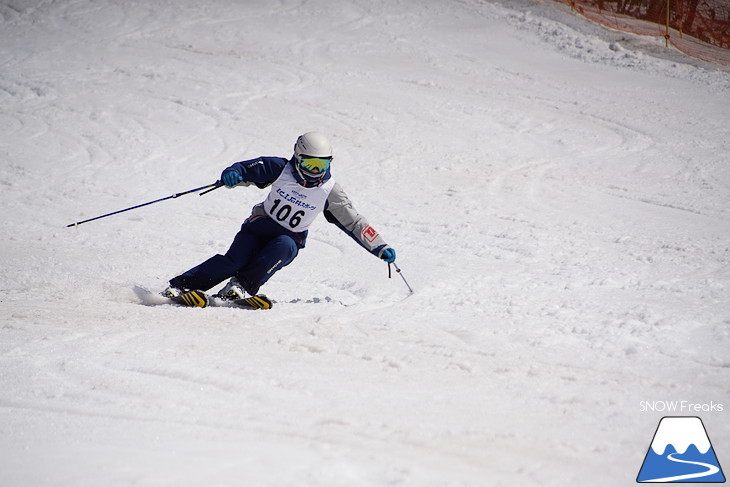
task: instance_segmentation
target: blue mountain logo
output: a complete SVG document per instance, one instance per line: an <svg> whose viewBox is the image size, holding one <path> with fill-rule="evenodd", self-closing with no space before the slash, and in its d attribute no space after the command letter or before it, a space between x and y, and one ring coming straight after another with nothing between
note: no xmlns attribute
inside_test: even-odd
<svg viewBox="0 0 730 487"><path fill-rule="evenodd" d="M660 421L637 478L638 483L667 483L671 482L724 483L726 480L708 436L703 423L699 417L664 417Z"/></svg>

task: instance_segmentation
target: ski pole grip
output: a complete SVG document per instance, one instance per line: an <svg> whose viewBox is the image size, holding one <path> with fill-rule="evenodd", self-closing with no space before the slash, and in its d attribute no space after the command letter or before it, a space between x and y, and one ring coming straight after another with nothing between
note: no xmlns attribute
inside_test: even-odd
<svg viewBox="0 0 730 487"><path fill-rule="evenodd" d="M200 193L199 196L202 196L210 192L220 188L224 186L222 182L219 180L215 182L213 187L207 190Z"/></svg>

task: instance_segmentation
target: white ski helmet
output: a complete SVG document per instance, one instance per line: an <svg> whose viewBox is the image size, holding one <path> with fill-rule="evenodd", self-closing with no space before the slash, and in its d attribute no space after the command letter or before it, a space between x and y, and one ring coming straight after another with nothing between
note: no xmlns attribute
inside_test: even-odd
<svg viewBox="0 0 730 487"><path fill-rule="evenodd" d="M295 157L300 158L303 156L328 158L332 158L332 146L328 139L323 134L312 131L304 134L298 137L294 147Z"/></svg>
<svg viewBox="0 0 730 487"><path fill-rule="evenodd" d="M323 180L332 159L332 146L327 137L320 133L312 131L299 136L294 146L294 158L295 168L300 177L305 180L312 183L321 183Z"/></svg>

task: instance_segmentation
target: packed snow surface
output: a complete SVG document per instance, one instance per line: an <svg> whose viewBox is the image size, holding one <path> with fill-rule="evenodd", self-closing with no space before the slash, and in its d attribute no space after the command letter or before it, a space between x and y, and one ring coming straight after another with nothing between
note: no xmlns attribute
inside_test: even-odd
<svg viewBox="0 0 730 487"><path fill-rule="evenodd" d="M701 408L672 414L701 416L722 464L730 463L730 72L661 48L662 41L606 31L550 1L404 0L205 1L7 0L0 3L0 178L3 224L0 233L0 486L59 486L623 486L633 484L660 418L673 412L643 408L644 401L685 401ZM240 187L181 197L78 226L65 225L214 182L229 163L261 155L290 156L296 136L311 129L328 133L335 146L334 174L362 213L398 252L398 265L416 292L411 295L398 275L322 218L314 223L306 249L262 290L277 302L271 311L142 305L134 292L135 285L161 291L168 279L218 252L222 254L264 190Z"/></svg>

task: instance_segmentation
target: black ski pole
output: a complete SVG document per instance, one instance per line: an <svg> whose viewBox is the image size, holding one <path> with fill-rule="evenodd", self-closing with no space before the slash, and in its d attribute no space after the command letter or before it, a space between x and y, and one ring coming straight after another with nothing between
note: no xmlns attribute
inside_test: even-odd
<svg viewBox="0 0 730 487"><path fill-rule="evenodd" d="M121 213L170 199L176 198L185 195L206 189L201 195L205 194L213 190L223 186L223 185L219 180L214 183L210 184L201 187L178 193L169 196L145 203L106 214L85 220L69 224L65 227L79 226L78 225L96 220Z"/></svg>

